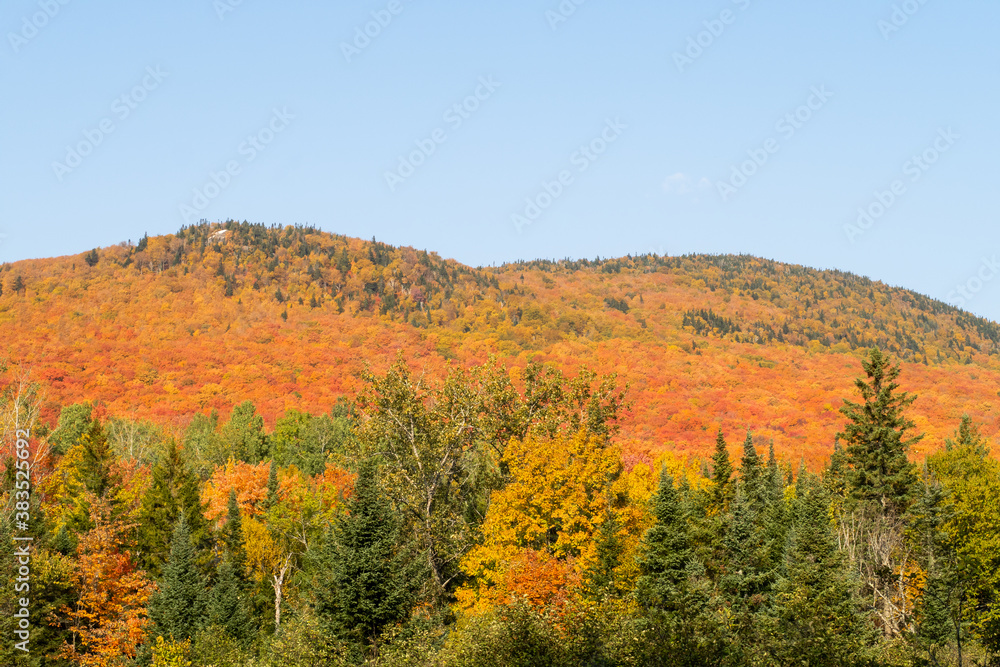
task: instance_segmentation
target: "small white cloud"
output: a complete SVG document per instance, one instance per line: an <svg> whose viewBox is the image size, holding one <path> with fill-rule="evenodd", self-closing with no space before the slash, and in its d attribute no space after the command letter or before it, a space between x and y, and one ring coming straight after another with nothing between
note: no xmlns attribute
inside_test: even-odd
<svg viewBox="0 0 1000 667"><path fill-rule="evenodd" d="M669 193L678 194L685 194L691 191L689 177L679 172L666 177L663 183L663 190Z"/></svg>
<svg viewBox="0 0 1000 667"><path fill-rule="evenodd" d="M711 186L710 182L705 176L696 182L689 176L680 172L678 172L665 178L662 187L664 191L671 194L682 195L688 194L698 190L708 190Z"/></svg>

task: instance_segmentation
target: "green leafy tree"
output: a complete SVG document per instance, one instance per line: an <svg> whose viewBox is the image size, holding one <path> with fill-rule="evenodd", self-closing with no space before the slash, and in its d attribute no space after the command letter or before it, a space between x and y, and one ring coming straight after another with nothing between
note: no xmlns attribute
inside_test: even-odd
<svg viewBox="0 0 1000 667"><path fill-rule="evenodd" d="M193 469L201 480L205 480L210 477L216 466L225 464L228 460L229 456L220 436L217 431L218 423L218 413L214 409L209 415L195 414L185 432L183 440L184 451L188 454Z"/></svg>
<svg viewBox="0 0 1000 667"><path fill-rule="evenodd" d="M943 529L947 536L947 549L954 552L956 585L953 601L957 617L963 620L986 648L994 654L1000 654L1000 464L993 458L970 417L964 416L955 439L947 439L944 449L929 457L928 462L931 471L947 492L950 506ZM958 621L953 628L957 648L961 650L966 625Z"/></svg>
<svg viewBox="0 0 1000 667"><path fill-rule="evenodd" d="M263 418L257 413L254 404L250 401L245 401L233 408L230 418L221 428L221 437L227 454L236 460L255 464L265 459L269 455L267 439L265 435Z"/></svg>

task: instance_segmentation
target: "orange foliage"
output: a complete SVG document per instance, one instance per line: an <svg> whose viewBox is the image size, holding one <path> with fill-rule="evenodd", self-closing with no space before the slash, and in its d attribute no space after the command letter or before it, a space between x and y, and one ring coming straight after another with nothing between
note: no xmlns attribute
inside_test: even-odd
<svg viewBox="0 0 1000 667"><path fill-rule="evenodd" d="M110 509L105 501L91 496L93 528L80 536L71 577L72 584L79 597L73 608L63 608L62 612L68 615L70 629L74 641L63 646L63 657L85 667L106 667L123 664L124 659L135 657L136 646L145 639L147 624L146 605L156 587L141 570L137 570L128 551L124 549L125 535L132 526L110 518Z"/></svg>
<svg viewBox="0 0 1000 667"><path fill-rule="evenodd" d="M0 329L11 357L31 366L46 385L45 419L52 423L60 405L95 399L111 414L128 414L179 430L193 412L215 408L224 413L244 399L252 400L269 425L290 407L317 413L359 390L361 369L385 370L400 350L428 374L442 376L448 360L479 364L492 352L515 373L529 361L552 362L571 373L583 364L601 374L615 372L631 383L632 411L621 426L623 439L654 452L709 453L719 426L728 433L750 428L786 462L817 469L831 452L835 433L842 427L841 399L851 396L863 348L878 343L903 362L903 387L919 396L911 412L925 438L912 453L918 458L938 447L965 412L981 425L987 439L1000 434L1000 330L996 325L917 294L836 271L818 271L750 257L632 257L602 261L534 262L473 269L425 252L302 229L252 230L234 225L224 238L201 244L217 227L194 227L176 235L150 238L145 251L125 244L99 250L100 262L91 268L79 256L8 263L0 273ZM27 288L16 294L10 287L21 276Z"/></svg>
<svg viewBox="0 0 1000 667"><path fill-rule="evenodd" d="M267 496L267 485L270 463L266 461L255 465L231 459L226 465L217 469L206 483L202 495L202 501L206 503L205 516L209 521L217 521L225 517L227 513L230 490L235 488L237 503L242 514L252 516L260 515L263 511L263 502Z"/></svg>

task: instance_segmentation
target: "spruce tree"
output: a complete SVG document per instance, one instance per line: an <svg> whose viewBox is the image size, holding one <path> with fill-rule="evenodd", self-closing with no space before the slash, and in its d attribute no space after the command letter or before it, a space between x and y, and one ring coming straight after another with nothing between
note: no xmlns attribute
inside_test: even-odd
<svg viewBox="0 0 1000 667"><path fill-rule="evenodd" d="M235 489L230 489L227 511L227 519L222 529L221 541L224 547L227 557L230 561L237 578L245 584L246 579L246 559L245 540L242 525L242 521Z"/></svg>
<svg viewBox="0 0 1000 667"><path fill-rule="evenodd" d="M915 467L907 458L907 449L923 436L907 437L907 433L915 424L902 413L917 398L899 390L897 381L900 371L899 364L893 366L878 348L871 348L868 359L861 362L866 378L857 378L855 384L863 400L860 404L845 400L840 410L848 419L844 432L837 435L847 443L846 454L850 468L848 479L852 499L861 504L876 507L885 515L900 516L910 505L917 480Z"/></svg>
<svg viewBox="0 0 1000 667"><path fill-rule="evenodd" d="M272 459L269 466L269 472L267 486L267 495L264 502L265 508L269 509L276 504L278 497L278 486L277 467Z"/></svg>
<svg viewBox="0 0 1000 667"><path fill-rule="evenodd" d="M185 517L182 513L177 522L171 541L169 558L163 568L163 576L159 584L159 589L150 600L149 615L154 624L154 634L179 641L191 638L202 625L205 619L205 579L198 569L195 551Z"/></svg>
<svg viewBox="0 0 1000 667"><path fill-rule="evenodd" d="M637 584L637 592L640 603L644 608L677 613L683 609L689 565L694 555L692 549L679 495L674 486L672 477L664 470L661 476L657 493L653 500L654 525L648 529L643 539L643 554L639 560L641 575Z"/></svg>
<svg viewBox="0 0 1000 667"><path fill-rule="evenodd" d="M622 592L616 571L621 564L625 546L620 535L621 526L616 512L611 508L609 503L596 537L596 558L594 563L584 575L585 591L590 598L598 601L604 598L620 596Z"/></svg>
<svg viewBox="0 0 1000 667"><path fill-rule="evenodd" d="M953 518L953 510L948 501L946 490L925 471L922 496L914 504L910 529L911 537L918 555L918 561L926 576L926 582L917 609L917 638L921 645L929 651L932 661L937 662L937 651L949 641L955 633L955 628L961 625L962 619L956 617L953 602L958 597L959 579L956 569L956 556L944 526Z"/></svg>
<svg viewBox="0 0 1000 667"><path fill-rule="evenodd" d="M828 493L814 476L807 475L798 482L787 574L775 587L775 610L776 632L772 641L772 653L779 664L802 664L816 667L865 664L868 648L873 641L873 627L855 595L856 585L850 576L846 561L837 547L829 516L830 502Z"/></svg>
<svg viewBox="0 0 1000 667"><path fill-rule="evenodd" d="M178 519L183 513L195 550L199 553L198 562L204 574L212 567L208 564L210 540L210 532L208 524L204 517L196 477L189 469L176 443L171 441L160 461L153 466L151 486L143 498L140 511L137 544L140 562L145 570L155 579L160 575Z"/></svg>
<svg viewBox="0 0 1000 667"><path fill-rule="evenodd" d="M743 454L741 459L739 485L742 489L745 502L749 503L752 511L762 516L768 503L769 497L765 472L753 441L752 433L748 430L743 445Z"/></svg>
<svg viewBox="0 0 1000 667"><path fill-rule="evenodd" d="M209 624L221 627L231 637L239 641L246 641L250 635L250 615L248 611L244 585L228 555L218 566L216 583L212 590L207 607L207 619Z"/></svg>
<svg viewBox="0 0 1000 667"><path fill-rule="evenodd" d="M710 497L710 504L717 514L725 512L731 499L733 482L732 477L733 469L722 430L720 429L717 434L715 449L712 458Z"/></svg>
<svg viewBox="0 0 1000 667"><path fill-rule="evenodd" d="M409 613L414 599L415 587L420 581L420 560L401 544L400 520L380 487L375 459L368 459L361 464L352 496L347 504L347 512L337 520L327 537L321 558L322 582L317 594L317 611L331 634L366 645L374 641L385 627L405 619Z"/></svg>

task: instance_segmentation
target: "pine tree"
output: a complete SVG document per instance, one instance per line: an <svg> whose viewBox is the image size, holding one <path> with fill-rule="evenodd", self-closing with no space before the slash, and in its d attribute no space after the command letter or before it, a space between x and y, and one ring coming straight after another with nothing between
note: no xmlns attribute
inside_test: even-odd
<svg viewBox="0 0 1000 667"><path fill-rule="evenodd" d="M617 514L609 505L598 531L596 539L596 558L594 563L585 574L585 589L587 594L591 599L598 600L608 597L619 597L622 593L616 570L621 565L624 546L620 534L621 527Z"/></svg>
<svg viewBox="0 0 1000 667"><path fill-rule="evenodd" d="M657 493L653 501L654 524L646 533L643 539L643 554L639 560L641 575L637 584L639 602L646 608L676 613L682 610L688 575L688 568L694 555L682 509L679 495L674 486L672 477L664 470L661 476Z"/></svg>
<svg viewBox="0 0 1000 667"><path fill-rule="evenodd" d="M183 514L196 551L199 555L199 566L207 575L210 540L210 530L204 517L198 489L198 480L188 468L176 443L171 440L161 460L152 468L152 483L142 500L137 539L138 555L143 568L155 579L160 575L178 519Z"/></svg>
<svg viewBox="0 0 1000 667"><path fill-rule="evenodd" d="M221 541L225 549L226 556L230 561L238 579L245 584L246 577L246 557L245 540L242 525L242 520L237 500L235 489L230 489L227 511L227 520L222 529Z"/></svg>
<svg viewBox="0 0 1000 667"><path fill-rule="evenodd" d="M721 514L725 512L732 497L733 485L732 477L733 469L722 430L720 429L717 434L715 451L712 457L712 462L710 496L710 504L717 514Z"/></svg>
<svg viewBox="0 0 1000 667"><path fill-rule="evenodd" d="M250 615L248 611L244 585L232 561L228 556L218 565L216 583L212 590L207 607L207 620L209 624L221 627L230 636L239 641L246 641L250 636Z"/></svg>
<svg viewBox="0 0 1000 667"><path fill-rule="evenodd" d="M768 505L770 497L764 468L753 441L752 433L748 430L743 446L743 454L741 459L739 485L742 489L745 502L749 503L751 510L759 516L763 516Z"/></svg>
<svg viewBox="0 0 1000 667"><path fill-rule="evenodd" d="M420 578L418 570L420 560L401 546L400 520L380 488L377 465L372 458L361 463L352 498L348 501L346 514L340 517L327 537L322 558L323 582L317 594L317 610L331 634L366 645L375 640L385 626L405 619L409 613Z"/></svg>
<svg viewBox="0 0 1000 667"><path fill-rule="evenodd" d="M799 480L787 575L775 588L776 637L772 651L779 664L802 664L816 667L865 664L867 647L873 642L873 628L854 593L855 587L843 556L838 550L829 517L829 494L814 477L808 475Z"/></svg>
<svg viewBox="0 0 1000 667"><path fill-rule="evenodd" d="M917 640L929 651L932 661L937 663L936 651L948 643L961 621L954 612L953 601L957 596L959 583L955 565L955 555L943 526L953 517L953 510L947 500L947 494L943 487L925 471L922 496L915 502L912 510L913 518L910 526L911 538L916 548L919 562L926 575L926 583L918 607Z"/></svg>
<svg viewBox="0 0 1000 667"><path fill-rule="evenodd" d="M205 617L205 579L198 570L195 551L185 517L182 513L178 520L171 540L170 555L163 569L163 576L159 584L159 590L150 601L149 614L154 624L154 633L180 641L191 638L202 625Z"/></svg>
<svg viewBox="0 0 1000 667"><path fill-rule="evenodd" d="M862 364L866 377L856 379L855 384L864 402L860 404L845 400L845 404L840 410L848 419L844 432L837 435L847 443L846 453L850 469L848 477L851 496L854 501L878 507L884 515L899 516L909 507L917 480L915 467L907 458L906 452L909 446L919 441L922 436L907 438L907 431L915 426L902 412L917 398L898 390L899 365L892 366L879 349L872 348L867 359Z"/></svg>

